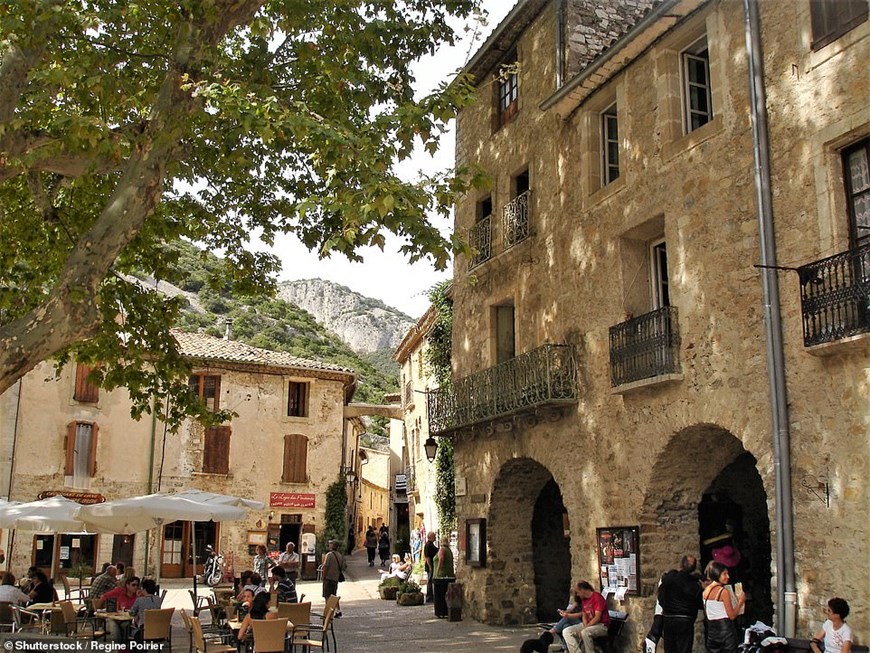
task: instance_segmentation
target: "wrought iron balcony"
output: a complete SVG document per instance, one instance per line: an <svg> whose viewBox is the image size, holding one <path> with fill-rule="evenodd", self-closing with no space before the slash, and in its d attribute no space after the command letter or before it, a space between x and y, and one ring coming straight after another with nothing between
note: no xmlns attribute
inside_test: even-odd
<svg viewBox="0 0 870 653"><path fill-rule="evenodd" d="M615 387L641 380L679 372L679 333L676 308L667 306L613 326L609 329L610 349L611 385Z"/></svg>
<svg viewBox="0 0 870 653"><path fill-rule="evenodd" d="M492 255L492 244L491 233L492 223L491 216L487 216L475 224L468 232L468 236L469 244L473 252L469 262L469 269L473 268L490 259Z"/></svg>
<svg viewBox="0 0 870 653"><path fill-rule="evenodd" d="M860 247L803 266L798 269L800 285L804 343L806 347L833 342L849 337L870 332L870 242Z"/></svg>
<svg viewBox="0 0 870 653"><path fill-rule="evenodd" d="M503 221L504 249L507 249L528 238L530 234L530 227L529 204L530 191L526 191L515 198L503 208Z"/></svg>
<svg viewBox="0 0 870 653"><path fill-rule="evenodd" d="M499 419L530 413L545 407L576 402L578 394L575 355L572 346L547 344L483 371L463 378L455 382L452 389L441 389L429 392L427 408L430 432L435 435L446 434L468 427L492 422Z"/></svg>

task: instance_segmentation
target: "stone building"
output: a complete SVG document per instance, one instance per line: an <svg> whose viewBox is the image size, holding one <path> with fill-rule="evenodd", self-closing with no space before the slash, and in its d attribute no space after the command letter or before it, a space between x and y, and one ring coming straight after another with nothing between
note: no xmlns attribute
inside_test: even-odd
<svg viewBox="0 0 870 653"><path fill-rule="evenodd" d="M356 531L357 535L356 542L357 548L365 548L365 532L370 525L377 532L383 524L388 524L391 506L389 482L390 474L390 453L361 447L360 456L365 463L361 465L361 481L357 490L358 505Z"/></svg>
<svg viewBox="0 0 870 653"><path fill-rule="evenodd" d="M440 529L435 501L436 487L435 464L428 459L425 447L429 434L428 418L426 410L426 397L435 384L428 371L427 365L428 335L436 318L434 308L430 307L412 328L408 330L392 357L400 366L400 379L402 391L401 402L403 414L403 450L402 461L406 478L410 520L410 528L419 532Z"/></svg>
<svg viewBox="0 0 870 653"><path fill-rule="evenodd" d="M456 205L455 229L469 238L473 254L456 258L454 273L453 391L429 395L430 431L455 440L460 549L459 573L471 617L490 623L552 622L573 577L624 590L609 600L630 614L620 650L636 650L652 616L656 580L689 552L705 561L728 545L741 553L736 573L748 593L748 616L804 636L821 626L827 598L842 595L853 605L849 621L863 643L870 631L869 496L866 481L870 464L870 232L868 154L870 139L870 29L866 2L747 2L751 20L745 20L743 3L726 0L623 0L619 2L520 0L464 68L478 81L478 100L458 115L456 165L479 165L492 178L491 188L467 193Z"/></svg>
<svg viewBox="0 0 870 653"><path fill-rule="evenodd" d="M302 534L323 531L326 488L342 476L344 460L355 447L360 430L343 413L355 390L356 376L349 369L209 336L175 331L181 352L194 367L189 386L213 409L226 409L236 414L230 423L209 428L188 420L173 434L155 414L137 422L130 417L130 399L124 390L105 391L87 382L87 367L69 364L56 379L49 363L40 365L0 398L0 445L3 454L0 481L10 500L29 501L45 494L63 494L85 503L192 488L236 495L263 501L262 511L250 511L245 522L201 523L194 526L198 552L211 543L233 562L236 572L249 567L253 544L263 543L276 552L292 540L300 548ZM91 567L106 561L125 561L141 573L153 573L159 560L161 577L190 577L190 523L178 522L165 525L162 531L129 535L36 534L4 532L2 545L8 553L8 567L19 572L34 563L54 574L78 561Z"/></svg>

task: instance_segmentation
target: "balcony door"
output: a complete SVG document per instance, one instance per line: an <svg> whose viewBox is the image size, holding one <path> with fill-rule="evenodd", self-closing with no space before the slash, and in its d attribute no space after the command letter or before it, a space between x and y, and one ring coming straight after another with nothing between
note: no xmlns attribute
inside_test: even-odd
<svg viewBox="0 0 870 653"><path fill-rule="evenodd" d="M652 242L650 248L650 260L651 268L650 272L651 286L651 309L654 311L670 305L666 241L664 239Z"/></svg>
<svg viewBox="0 0 870 653"><path fill-rule="evenodd" d="M497 365L516 357L515 322L515 311L513 305L501 305L494 308L495 336L495 361Z"/></svg>

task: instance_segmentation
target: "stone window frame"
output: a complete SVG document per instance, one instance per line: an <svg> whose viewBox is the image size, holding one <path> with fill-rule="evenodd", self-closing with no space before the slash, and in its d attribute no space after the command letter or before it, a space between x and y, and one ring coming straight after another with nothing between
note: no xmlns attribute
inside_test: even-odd
<svg viewBox="0 0 870 653"><path fill-rule="evenodd" d="M621 277L623 284L621 295L624 318L642 315L658 308L655 303L652 252L655 245L662 242L668 242L665 226L665 214L656 214L619 235L619 253L622 269ZM673 293L669 291L670 304L673 304ZM667 269L672 270L673 266L669 264ZM669 272L669 279L673 275Z"/></svg>
<svg viewBox="0 0 870 653"><path fill-rule="evenodd" d="M688 47L681 51L680 56L682 101L683 109L683 130L685 134L696 131L713 120L716 114L715 106L713 102L710 47L705 33ZM700 63L703 70L704 82L693 81L691 72L692 65ZM698 89L702 92L698 95L703 95L706 109L693 103L694 91ZM699 119L699 124L693 127L696 115Z"/></svg>
<svg viewBox="0 0 870 653"><path fill-rule="evenodd" d="M285 385L285 416L289 418L300 419L307 419L310 414L311 390L312 390L310 380L289 379Z"/></svg>
<svg viewBox="0 0 870 653"><path fill-rule="evenodd" d="M721 133L724 128L724 115L727 108L726 98L730 92L731 82L727 76L728 51L722 51L727 45L719 35L728 33L720 11L709 9L693 16L667 36L655 49L653 54L656 70L658 105L663 109L657 114L658 126L663 136L662 158L665 162ZM685 101L683 65L683 53L705 37L709 55L709 65L711 104L713 116L710 121L691 131L686 131Z"/></svg>
<svg viewBox="0 0 870 653"><path fill-rule="evenodd" d="M866 0L808 0L810 19L811 42L810 47L813 51L817 51L827 46L868 20L868 4Z"/></svg>
<svg viewBox="0 0 870 653"><path fill-rule="evenodd" d="M601 173L602 187L618 180L621 175L620 162L619 113L619 105L615 100L612 104L599 113L601 165Z"/></svg>
<svg viewBox="0 0 870 653"><path fill-rule="evenodd" d="M580 163L585 197L589 198L589 205L594 205L624 188L626 184L626 172L624 148L620 146L620 176L609 183L604 183L602 159L603 153L602 114L610 107L616 104L619 122L620 141L624 143L627 131L624 107L626 107L625 96L624 77L620 76L603 87L585 102L579 115L580 133Z"/></svg>

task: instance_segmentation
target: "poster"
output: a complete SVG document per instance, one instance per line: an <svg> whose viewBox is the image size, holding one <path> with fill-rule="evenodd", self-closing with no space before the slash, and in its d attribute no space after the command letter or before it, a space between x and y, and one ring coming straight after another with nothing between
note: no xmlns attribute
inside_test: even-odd
<svg viewBox="0 0 870 653"><path fill-rule="evenodd" d="M599 558L599 570L601 589L603 595L614 594L620 601L627 594L637 594L639 590L639 527L610 527L597 529L597 546Z"/></svg>

